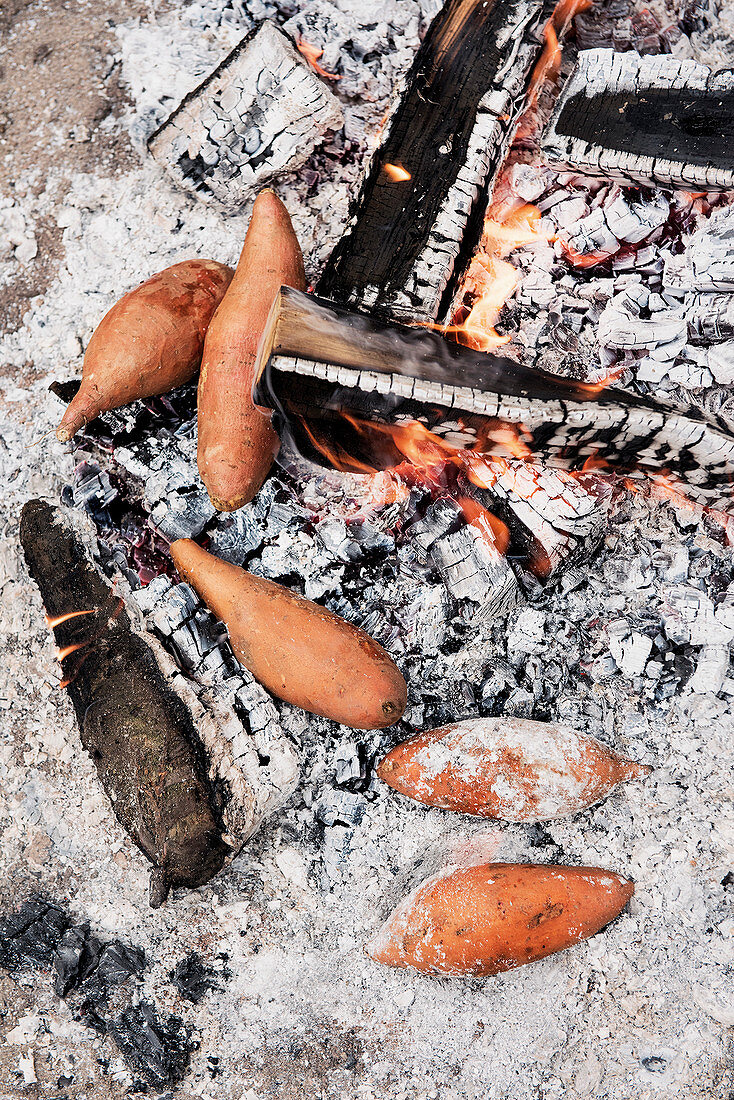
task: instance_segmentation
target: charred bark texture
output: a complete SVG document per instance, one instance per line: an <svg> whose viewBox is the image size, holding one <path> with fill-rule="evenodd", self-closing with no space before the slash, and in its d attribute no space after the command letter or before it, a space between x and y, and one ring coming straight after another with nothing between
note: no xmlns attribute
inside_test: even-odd
<svg viewBox="0 0 734 1100"><path fill-rule="evenodd" d="M404 90L385 126L383 139L372 161L352 213L349 228L333 252L320 281L318 292L338 302L363 306L385 317L436 321L450 312L461 278L480 240L485 211L495 178L504 161L525 102L532 71L542 51L542 33L553 12L553 0L448 0L430 27L407 76ZM411 178L395 178L395 167Z"/></svg>
<svg viewBox="0 0 734 1100"><path fill-rule="evenodd" d="M576 468L592 455L619 469L657 471L672 469L686 481L698 502L715 507L729 506L731 475L734 464L734 438L726 425L685 415L657 402L611 388L605 390L529 368L506 356L483 354L446 341L437 331L385 323L283 287L273 307L259 352L255 399L260 404L277 410L288 419L303 418L341 423L345 412L364 419L392 423L419 416L430 428L459 415L464 426L475 426L478 435L488 436L488 424L511 425L532 444L533 456L557 467Z"/></svg>
<svg viewBox="0 0 734 1100"><path fill-rule="evenodd" d="M58 622L53 633L63 656L62 667L77 717L82 743L90 754L118 820L155 868L151 875L151 905L161 905L171 886L200 886L222 867L228 849L222 838L221 817L208 782L203 754L189 710L167 682L150 644L133 630L128 615L89 559L80 537L48 503L36 499L24 505L21 521L21 541L30 572L37 583L51 621L81 611L94 611Z"/></svg>
<svg viewBox="0 0 734 1100"><path fill-rule="evenodd" d="M619 53L606 49L583 52L560 97L541 146L546 159L555 168L609 177L620 182L725 190L734 187L731 151L734 141L734 74L729 70L714 72L700 63L667 56L641 56L633 52Z"/></svg>

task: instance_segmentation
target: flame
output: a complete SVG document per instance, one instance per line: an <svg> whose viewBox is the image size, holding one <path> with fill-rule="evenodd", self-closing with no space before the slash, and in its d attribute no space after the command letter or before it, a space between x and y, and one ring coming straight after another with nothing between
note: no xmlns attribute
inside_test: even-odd
<svg viewBox="0 0 734 1100"><path fill-rule="evenodd" d="M45 620L48 627L52 629L72 619L82 616L93 614L99 609L94 608L93 609L71 612L52 618L47 615L45 616Z"/></svg>
<svg viewBox="0 0 734 1100"><path fill-rule="evenodd" d="M472 526L479 531L488 543L493 546L502 554L506 552L510 542L510 531L505 523L471 497L459 497L457 501L468 524Z"/></svg>
<svg viewBox="0 0 734 1100"><path fill-rule="evenodd" d="M480 351L489 351L510 341L511 336L501 336L495 328L502 307L519 286L520 276L515 267L504 259L516 248L535 242L552 240L552 235L541 227L541 212L532 204L524 204L502 212L499 207L491 207L485 219L482 239L465 278L462 290L472 298L468 313L462 321L445 327L442 331L455 337L458 342Z"/></svg>
<svg viewBox="0 0 734 1100"><path fill-rule="evenodd" d="M55 647L55 656L61 663L68 656L89 644L88 641L78 643L69 645L61 648L59 647Z"/></svg>
<svg viewBox="0 0 734 1100"><path fill-rule="evenodd" d="M401 166L389 163L385 163L382 167L383 173L393 182L405 182L412 178L411 173Z"/></svg>
<svg viewBox="0 0 734 1100"><path fill-rule="evenodd" d="M562 51L558 38L575 16L593 7L593 0L559 0L551 18L544 31L545 45L531 75L527 95L528 107L526 113L535 105L541 87L546 79L555 79L560 71Z"/></svg>
<svg viewBox="0 0 734 1100"><path fill-rule="evenodd" d="M342 79L341 75L332 73L324 69L318 62L323 55L324 50L309 43L303 38L299 37L296 44L298 49L306 59L310 66L321 76L326 79L338 81Z"/></svg>

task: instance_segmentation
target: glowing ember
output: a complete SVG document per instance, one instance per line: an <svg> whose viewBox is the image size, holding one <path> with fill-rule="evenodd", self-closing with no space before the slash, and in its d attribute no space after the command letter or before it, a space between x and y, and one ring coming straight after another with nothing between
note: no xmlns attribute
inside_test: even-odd
<svg viewBox="0 0 734 1100"><path fill-rule="evenodd" d="M402 166L386 163L382 167L382 172L393 182L404 182L412 179L411 174Z"/></svg>
<svg viewBox="0 0 734 1100"><path fill-rule="evenodd" d="M296 43L298 49L306 59L310 66L321 76L326 79L333 80L342 80L341 75L332 73L326 70L318 63L323 54L323 48L319 48L309 43L304 38L299 38Z"/></svg>
<svg viewBox="0 0 734 1100"><path fill-rule="evenodd" d="M52 618L47 615L45 617L46 623L49 628L54 628L68 621L84 615L94 614L98 609L94 608L93 609L71 612Z"/></svg>
<svg viewBox="0 0 734 1100"><path fill-rule="evenodd" d="M593 251L586 253L582 253L577 250L569 243L561 239L559 239L564 255L573 266L583 270L604 262L610 258L611 254L601 251Z"/></svg>
<svg viewBox="0 0 734 1100"><path fill-rule="evenodd" d="M57 647L55 649L55 657L61 662L68 656L89 644L89 641L79 643L70 645L61 648Z"/></svg>

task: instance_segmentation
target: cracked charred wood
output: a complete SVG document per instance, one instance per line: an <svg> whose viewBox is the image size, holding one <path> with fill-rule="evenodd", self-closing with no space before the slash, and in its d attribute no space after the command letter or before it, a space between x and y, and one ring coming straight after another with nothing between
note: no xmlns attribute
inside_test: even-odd
<svg viewBox="0 0 734 1100"><path fill-rule="evenodd" d="M711 507L729 506L731 470L734 463L734 437L724 424L685 415L658 402L611 388L603 389L532 369L506 356L477 352L446 340L437 332L423 328L389 324L283 286L274 303L257 355L255 403L277 410L285 419L344 423L344 412L365 420L392 423L419 416L428 428L459 415L465 427L475 426L484 438L501 437L511 430L531 445L533 456L551 465L575 469L592 455L616 469L653 472L671 468L687 484L694 499Z"/></svg>
<svg viewBox="0 0 734 1100"><path fill-rule="evenodd" d="M206 761L191 714L182 698L170 686L170 673L154 643L135 631L122 603L90 561L80 535L61 513L44 501L32 500L22 508L21 541L29 570L40 589L57 644L68 691L76 713L83 745L92 757L100 779L120 823L154 867L151 876L150 903L160 906L172 886L196 887L206 883L222 866L230 848L225 841L221 810L207 776Z"/></svg>
<svg viewBox="0 0 734 1100"><path fill-rule="evenodd" d="M561 93L552 118L541 142L544 157L553 168L607 177L623 183L656 184L671 187L729 190L734 187L734 171L730 152L734 138L734 75L730 69L716 72L697 62L665 55L641 56L634 52L616 53L608 48L581 52L575 69Z"/></svg>
<svg viewBox="0 0 734 1100"><path fill-rule="evenodd" d="M360 306L387 318L430 321L443 320L450 314L462 277L479 242L488 201L527 100L533 70L543 51L543 33L553 14L554 0L448 0L432 23L408 73L404 89L386 123L381 142L371 162L353 209L347 231L333 252L318 285L319 293L341 303Z"/></svg>
<svg viewBox="0 0 734 1100"><path fill-rule="evenodd" d="M304 60L289 37L271 21L265 21L236 47L198 87L188 94L167 120L148 138L148 149L177 185L205 200L217 202L231 213L239 213L256 192L283 173L300 167L329 130L336 130L344 123L339 101Z"/></svg>

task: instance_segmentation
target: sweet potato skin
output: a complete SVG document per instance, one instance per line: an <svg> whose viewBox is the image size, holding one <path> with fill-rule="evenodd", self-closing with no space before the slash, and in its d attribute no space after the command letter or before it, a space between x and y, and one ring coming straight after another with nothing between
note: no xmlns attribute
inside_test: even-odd
<svg viewBox="0 0 734 1100"><path fill-rule="evenodd" d="M562 724L538 722L514 718L479 718L425 732L391 749L376 770L380 778L395 790L426 805L478 816L516 822L535 822L551 820L577 813L606 796L620 781L644 777L650 769L614 752L597 740Z"/></svg>
<svg viewBox="0 0 734 1100"><path fill-rule="evenodd" d="M173 541L170 551L180 575L195 589L212 611L226 624L235 655L273 695L303 709L357 729L375 729L391 725L400 719L406 704L406 683L392 659L368 634L329 611L274 582L217 559L190 540Z"/></svg>
<svg viewBox="0 0 734 1100"><path fill-rule="evenodd" d="M199 368L207 328L233 277L232 269L213 260L193 259L176 264L156 274L123 297L104 317L93 334L85 354L80 388L65 412L56 433L60 442L66 442L83 426L102 412L119 407L134 400L167 392L191 379Z"/></svg>
<svg viewBox="0 0 734 1100"><path fill-rule="evenodd" d="M232 283L213 319L206 336L198 392L198 468L213 505L220 511L235 511L252 499L263 483L277 451L278 440L270 422L270 416L254 406L252 399L254 367L258 345L274 298L283 284L305 291L305 276L301 251L286 209L274 192L266 189L257 196L241 255Z"/></svg>
<svg viewBox="0 0 734 1100"><path fill-rule="evenodd" d="M597 868L495 863L465 868L449 868L424 882L399 905L367 947L370 957L382 964L430 973L492 975L535 961L590 937L616 917L634 892L634 884L614 873Z"/></svg>

